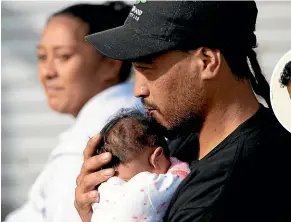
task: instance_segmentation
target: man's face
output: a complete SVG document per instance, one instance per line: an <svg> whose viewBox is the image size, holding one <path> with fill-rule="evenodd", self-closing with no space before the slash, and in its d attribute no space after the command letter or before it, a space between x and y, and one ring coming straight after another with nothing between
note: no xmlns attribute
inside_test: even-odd
<svg viewBox="0 0 291 222"><path fill-rule="evenodd" d="M204 64L195 53L195 51L192 53L177 51L172 51L147 61L135 62L133 63L135 70L135 86L134 93L136 97L141 97L145 108L149 111L147 112L166 128L175 132L187 129L192 130L199 130L203 121L203 115L205 111L205 99L203 82L200 75L203 69Z"/></svg>
<svg viewBox="0 0 291 222"><path fill-rule="evenodd" d="M291 98L291 84L290 82L287 86L287 89L289 94L290 100Z"/></svg>

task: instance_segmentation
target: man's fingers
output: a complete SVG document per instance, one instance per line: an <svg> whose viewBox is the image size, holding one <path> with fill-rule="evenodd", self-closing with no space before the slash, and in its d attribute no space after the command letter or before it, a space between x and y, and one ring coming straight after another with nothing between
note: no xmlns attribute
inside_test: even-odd
<svg viewBox="0 0 291 222"><path fill-rule="evenodd" d="M85 149L83 153L84 157L84 160L88 159L93 156L93 155L96 151L96 148L99 143L100 143L101 139L102 138L100 134L99 134L95 136L91 138L90 138Z"/></svg>
<svg viewBox="0 0 291 222"><path fill-rule="evenodd" d="M91 204L99 201L99 195L97 191L95 190L92 191L84 194L79 194L78 197L75 202L76 207L80 208L81 209L87 209L91 208ZM79 190L76 190L76 194L78 191Z"/></svg>
<svg viewBox="0 0 291 222"><path fill-rule="evenodd" d="M83 177L83 180L79 182L79 185L82 193L87 193L91 191L95 188L96 185L98 185L107 180L114 175L115 172L114 169L107 169L103 170L100 170L100 171L89 174Z"/></svg>
<svg viewBox="0 0 291 222"><path fill-rule="evenodd" d="M110 161L112 157L112 154L108 152L107 153L103 153L99 155L94 156L86 160L83 164L81 171L81 176L84 175L86 175L92 172L94 172L98 170L104 165Z"/></svg>

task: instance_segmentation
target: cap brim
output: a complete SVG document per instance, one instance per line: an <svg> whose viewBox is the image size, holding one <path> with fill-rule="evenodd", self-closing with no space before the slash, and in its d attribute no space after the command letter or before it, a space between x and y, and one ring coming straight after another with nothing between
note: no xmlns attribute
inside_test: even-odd
<svg viewBox="0 0 291 222"><path fill-rule="evenodd" d="M117 60L127 60L132 61L137 60L141 58L163 52L175 47L176 43L159 39L155 39L151 37L146 36L145 34L139 33L132 29L128 28L124 26L121 26L116 28L93 34L86 36L85 39L90 43L101 53L107 57Z"/></svg>

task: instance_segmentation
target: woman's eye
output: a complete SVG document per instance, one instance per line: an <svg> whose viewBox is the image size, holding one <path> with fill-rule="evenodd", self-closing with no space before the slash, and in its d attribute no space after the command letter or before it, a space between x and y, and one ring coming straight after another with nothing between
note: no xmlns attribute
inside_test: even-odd
<svg viewBox="0 0 291 222"><path fill-rule="evenodd" d="M71 57L71 55L67 54L63 54L65 55L59 55L57 58L62 62L64 62L70 59Z"/></svg>
<svg viewBox="0 0 291 222"><path fill-rule="evenodd" d="M38 54L37 57L38 61L44 61L45 60L47 56L45 55Z"/></svg>

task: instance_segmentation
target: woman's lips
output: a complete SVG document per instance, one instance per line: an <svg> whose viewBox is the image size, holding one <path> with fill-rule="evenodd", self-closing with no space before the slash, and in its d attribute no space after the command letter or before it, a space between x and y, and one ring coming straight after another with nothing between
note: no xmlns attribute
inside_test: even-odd
<svg viewBox="0 0 291 222"><path fill-rule="evenodd" d="M62 87L54 86L46 86L46 92L49 94L53 94L58 92L62 90L63 88Z"/></svg>

